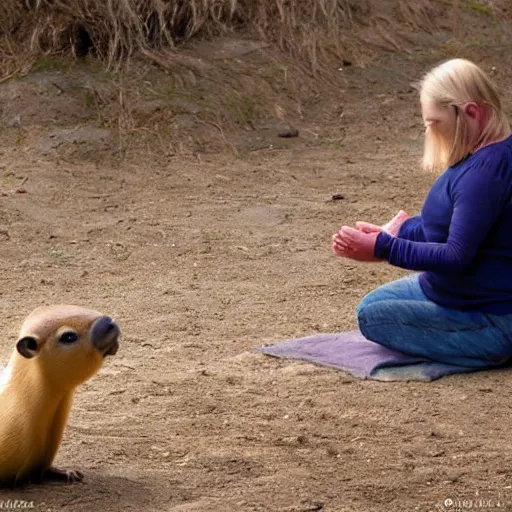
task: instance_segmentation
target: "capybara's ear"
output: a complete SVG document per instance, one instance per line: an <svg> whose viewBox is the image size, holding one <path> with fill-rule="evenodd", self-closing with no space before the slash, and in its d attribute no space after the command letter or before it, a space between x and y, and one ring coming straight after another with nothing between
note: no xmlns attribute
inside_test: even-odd
<svg viewBox="0 0 512 512"><path fill-rule="evenodd" d="M18 340L16 347L19 353L24 357L28 359L34 357L38 353L39 347L36 339L30 336L26 336Z"/></svg>

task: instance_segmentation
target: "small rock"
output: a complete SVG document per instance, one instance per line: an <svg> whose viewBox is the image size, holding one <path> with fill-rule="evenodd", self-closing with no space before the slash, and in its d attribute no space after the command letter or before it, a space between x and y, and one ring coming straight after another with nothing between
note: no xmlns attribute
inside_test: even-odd
<svg viewBox="0 0 512 512"><path fill-rule="evenodd" d="M7 126L11 128L16 128L21 126L21 117L22 116L18 115L16 116L8 122Z"/></svg>
<svg viewBox="0 0 512 512"><path fill-rule="evenodd" d="M337 457L339 454L338 450L335 447L329 446L326 450L327 455L333 457Z"/></svg>
<svg viewBox="0 0 512 512"><path fill-rule="evenodd" d="M294 127L290 125L283 125L279 127L278 132L278 136L282 138L289 138L298 137L299 133L297 129Z"/></svg>
<svg viewBox="0 0 512 512"><path fill-rule="evenodd" d="M465 473L462 471L455 469L451 469L446 471L445 481L448 483L453 483L458 481Z"/></svg>
<svg viewBox="0 0 512 512"><path fill-rule="evenodd" d="M283 445L294 446L307 444L307 438L302 435L298 435L300 436L295 436L285 437L278 439L277 443Z"/></svg>

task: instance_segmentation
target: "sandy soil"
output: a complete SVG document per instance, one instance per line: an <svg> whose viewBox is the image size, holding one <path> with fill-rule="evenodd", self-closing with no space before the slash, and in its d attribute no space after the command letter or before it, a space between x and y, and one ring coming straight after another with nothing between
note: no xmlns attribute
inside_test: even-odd
<svg viewBox="0 0 512 512"><path fill-rule="evenodd" d="M30 91L24 82L3 84L4 126L0 148L0 326L4 332L0 360L7 361L23 316L41 303L76 303L100 309L118 320L123 332L121 350L95 378L80 388L56 463L85 472L83 485L37 487L0 493L0 501L23 499L41 511L272 511L399 512L448 510L443 501L490 510L512 510L512 452L509 439L511 381L509 372L496 371L445 378L432 383L382 383L358 380L344 373L299 362L285 362L250 353L251 348L292 337L355 328L354 309L364 292L406 273L383 264L369 266L337 259L330 250L330 236L340 225L364 219L383 223L401 208L415 214L435 177L418 170L422 143L416 93L409 84L428 68L427 62L390 56L365 69L344 68L345 88L339 92L344 134L341 143L325 143L314 134L330 104L319 103L319 115L299 126L300 137L285 141L262 131L241 134L238 140L239 157L227 152L169 156L165 161L145 155L123 159L64 157L47 141L52 115L46 108L44 88L29 98L43 122L14 122L13 91ZM464 53L482 63L504 87L512 78L507 50L482 47ZM103 134L90 126L88 139L100 144ZM32 83L45 84L51 73L43 73ZM343 194L344 200L330 201L333 194ZM512 92L504 88L509 106ZM59 104L66 109L66 93ZM274 143L260 143L271 136Z"/></svg>

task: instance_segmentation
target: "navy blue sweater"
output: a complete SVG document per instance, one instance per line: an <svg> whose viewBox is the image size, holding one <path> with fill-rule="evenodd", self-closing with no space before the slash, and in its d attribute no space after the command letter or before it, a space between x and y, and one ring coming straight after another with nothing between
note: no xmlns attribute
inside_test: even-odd
<svg viewBox="0 0 512 512"><path fill-rule="evenodd" d="M425 271L420 274L420 286L429 299L443 306L458 309L466 309L498 314L512 314L512 136L503 141L486 146L454 166L449 168L436 180L425 201L420 216L410 218L403 224L397 237L382 232L378 235L375 248L375 256L386 259L393 265L407 269Z"/></svg>

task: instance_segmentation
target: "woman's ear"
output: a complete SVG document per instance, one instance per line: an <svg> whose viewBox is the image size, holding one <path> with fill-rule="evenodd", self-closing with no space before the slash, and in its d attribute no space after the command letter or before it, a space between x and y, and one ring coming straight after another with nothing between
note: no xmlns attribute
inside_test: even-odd
<svg viewBox="0 0 512 512"><path fill-rule="evenodd" d="M464 108L464 112L471 118L477 120L480 116L480 110L478 106L474 103L467 103Z"/></svg>

